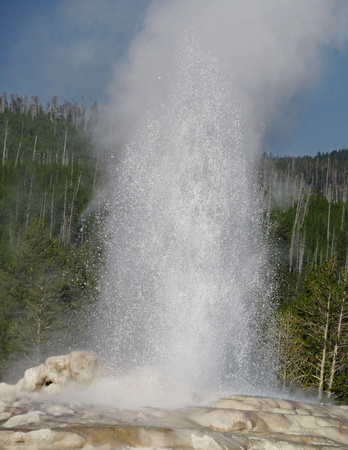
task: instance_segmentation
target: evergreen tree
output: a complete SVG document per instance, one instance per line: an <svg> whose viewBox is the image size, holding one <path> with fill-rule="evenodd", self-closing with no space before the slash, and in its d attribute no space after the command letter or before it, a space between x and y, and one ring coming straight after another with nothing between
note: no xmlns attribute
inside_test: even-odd
<svg viewBox="0 0 348 450"><path fill-rule="evenodd" d="M334 393L338 399L347 401L346 392L342 387L348 383L347 360L348 332L348 310L346 301L348 293L348 278L342 269L338 269L337 261L335 257L325 262L319 267L312 269L304 283L304 292L292 306L289 310L293 316L291 320L297 325L293 330L292 340L289 344L291 352L300 345L301 351L300 362L297 369L292 372L291 377L301 379L304 386L315 386L318 391L318 400L321 401L324 397L324 392L329 398ZM282 353L283 360L289 358L290 362L295 362L291 356L287 357L283 348ZM281 324L280 333L284 334L286 330ZM286 315L282 316L283 323Z"/></svg>
<svg viewBox="0 0 348 450"><path fill-rule="evenodd" d="M43 223L35 220L28 226L24 243L20 246L13 259L7 266L6 277L3 272L2 277L3 284L0 295L1 303L11 305L6 315L9 341L8 345L11 352L11 357L21 358L25 357L32 359L33 363L38 364L47 353L49 349L62 343L58 342L63 336L68 337L67 318L70 297L61 295L67 288L69 274L66 268L67 261L63 248L58 245L57 239L50 239L49 233L44 227Z"/></svg>
<svg viewBox="0 0 348 450"><path fill-rule="evenodd" d="M53 97L52 106L44 113L37 97L31 97L30 112L28 98L24 101L17 96L11 96L11 109L7 105L7 98L5 94L1 97L0 124L0 141L2 145L2 163L0 167L0 379L7 375L7 379L13 381L13 364L20 361L26 368L40 363L46 355L77 348L79 335L86 333L87 315L83 313L96 298L96 283L100 262L100 245L93 239L94 214L85 215L85 219L81 220L81 215L91 199L93 190L103 169L101 164L97 167L88 135L83 122L79 123L80 112L76 104L65 103L66 108L75 124L62 122L58 115L58 97Z"/></svg>

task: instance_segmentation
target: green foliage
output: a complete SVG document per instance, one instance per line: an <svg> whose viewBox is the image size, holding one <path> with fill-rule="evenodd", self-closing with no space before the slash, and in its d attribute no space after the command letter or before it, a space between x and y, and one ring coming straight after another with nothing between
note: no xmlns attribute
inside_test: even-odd
<svg viewBox="0 0 348 450"><path fill-rule="evenodd" d="M329 398L333 395L342 402L348 402L347 390L348 378L347 364L348 330L348 309L347 305L348 289L348 278L344 271L338 267L336 258L332 258L317 268L312 268L304 282L303 292L292 305L279 312L279 325L280 335L279 350L281 371L285 385L291 384L292 380L301 380L303 387L317 387L319 400L324 399L324 392ZM289 331L289 322L293 328Z"/></svg>
<svg viewBox="0 0 348 450"><path fill-rule="evenodd" d="M0 147L2 151L0 165L0 376L13 380L13 369L19 360L25 367L35 365L48 355L77 346L79 330L86 324L83 313L96 296L96 283L100 262L99 244L91 231L96 221L92 214L81 216L90 201L101 171L97 169L97 163L79 108L66 102L60 111L56 99L45 114L37 98L32 98L31 107L25 114L23 103L17 109L15 98L11 97L11 104L1 112L4 96L0 102Z"/></svg>
<svg viewBox="0 0 348 450"><path fill-rule="evenodd" d="M24 243L20 246L12 259L6 267L6 277L2 277L6 284L1 290L1 301L13 305L7 316L11 352L11 356L17 355L21 357L30 355L38 363L47 350L60 336L64 335L63 331L65 322L64 317L69 309L69 297L61 295L67 287L66 255L63 248L58 245L57 239L50 239L49 231L44 229L43 223L33 220L27 230Z"/></svg>
<svg viewBox="0 0 348 450"><path fill-rule="evenodd" d="M277 268L279 308L278 313L278 355L279 375L283 386L288 388L300 385L318 389L320 399L332 396L348 404L347 389L348 376L347 351L347 307L345 302L348 253L347 187L348 149L324 155L319 154L315 157L292 158L288 157L282 158L264 155L260 164L260 174L261 186L265 194L269 223L270 240L275 249L274 263Z"/></svg>

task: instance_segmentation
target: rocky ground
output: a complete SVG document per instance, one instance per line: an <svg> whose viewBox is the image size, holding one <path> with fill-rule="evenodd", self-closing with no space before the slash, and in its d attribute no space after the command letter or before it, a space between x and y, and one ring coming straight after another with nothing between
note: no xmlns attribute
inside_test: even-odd
<svg viewBox="0 0 348 450"><path fill-rule="evenodd" d="M65 396L59 397L57 380L65 385L70 382L89 382L93 373L102 374L102 369L96 360L87 354L75 353L71 360L66 356L54 359L44 367L34 368L15 386L0 384L0 448L5 450L20 449L125 449L136 448L159 449L205 449L209 450L228 449L305 449L348 448L348 407L311 404L277 399L237 396L220 399L210 406L190 407L173 410L146 408L135 411L70 402ZM86 373L82 376L83 367Z"/></svg>

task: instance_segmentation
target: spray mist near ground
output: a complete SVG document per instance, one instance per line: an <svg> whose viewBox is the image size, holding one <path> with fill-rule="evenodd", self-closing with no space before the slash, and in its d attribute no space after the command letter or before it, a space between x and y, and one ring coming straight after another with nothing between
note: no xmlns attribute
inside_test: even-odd
<svg viewBox="0 0 348 450"><path fill-rule="evenodd" d="M153 2L149 9L143 32L136 37L130 49L128 62L122 68L118 67L115 83L110 87L110 104L99 133L109 156L108 217L105 224L106 271L101 284L101 297L95 317L95 347L107 362L116 380L108 391L120 396L127 392L129 404L150 405L188 403L196 396L225 391L248 394L268 394L276 385L272 343L273 284L266 237L262 225L263 202L256 188L255 167L267 128L272 124L272 133L287 131L295 124L293 99L320 73L324 46L343 43L342 2L285 2L272 0L259 2L178 0Z"/></svg>

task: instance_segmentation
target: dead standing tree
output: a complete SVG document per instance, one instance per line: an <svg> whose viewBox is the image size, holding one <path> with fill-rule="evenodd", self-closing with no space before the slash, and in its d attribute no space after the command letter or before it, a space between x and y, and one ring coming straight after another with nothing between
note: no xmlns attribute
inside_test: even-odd
<svg viewBox="0 0 348 450"><path fill-rule="evenodd" d="M341 332L347 328L347 316L346 297L348 289L347 277L338 271L336 258L332 258L308 276L305 282L306 294L300 299L295 307L295 312L298 318L305 350L308 357L305 384L310 385L316 385L318 389L318 400L322 401L325 390L330 398L340 362L339 348L344 346L347 339L347 333Z"/></svg>

